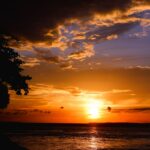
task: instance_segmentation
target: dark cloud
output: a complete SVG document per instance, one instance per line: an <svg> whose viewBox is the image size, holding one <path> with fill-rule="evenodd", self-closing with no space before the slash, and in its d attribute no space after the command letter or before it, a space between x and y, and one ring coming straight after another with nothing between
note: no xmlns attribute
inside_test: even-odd
<svg viewBox="0 0 150 150"><path fill-rule="evenodd" d="M2 111L1 109L0 114L2 116L14 116L27 115L32 113L36 113L49 114L52 112L49 110L34 109L29 110L21 109L15 109L13 110L8 110Z"/></svg>
<svg viewBox="0 0 150 150"><path fill-rule="evenodd" d="M34 47L33 49L35 52L37 56L37 58L39 58L41 60L45 61L49 63L60 63L62 59L61 58L61 57L55 55L54 56L50 50L42 48L38 48Z"/></svg>
<svg viewBox="0 0 150 150"><path fill-rule="evenodd" d="M105 40L112 35L118 35L122 34L133 27L133 26L137 25L137 24L136 20L133 24L133 22L123 23L119 23L115 24L110 27L103 27L96 29L98 30L91 31L86 34L87 37L91 37L90 36L95 34L95 33L99 36L95 38L98 39L95 41L99 41L97 42ZM87 40L90 41L92 40Z"/></svg>
<svg viewBox="0 0 150 150"><path fill-rule="evenodd" d="M150 107L142 107L138 108L125 108L117 109L113 109L112 112L117 113L125 112L126 113L131 113L144 112L150 112Z"/></svg>
<svg viewBox="0 0 150 150"><path fill-rule="evenodd" d="M41 113L50 114L52 112L48 110L46 110L34 109L29 111L29 112L33 113L31 112L36 113Z"/></svg>
<svg viewBox="0 0 150 150"><path fill-rule="evenodd" d="M14 109L16 110L9 111L5 110L7 111L2 111L1 110L0 115L10 115L14 116L19 115L17 116L22 115L27 115L29 112L26 110L20 110Z"/></svg>
<svg viewBox="0 0 150 150"><path fill-rule="evenodd" d="M85 17L90 15L94 12L97 12L105 14L112 12L113 10L117 10L124 11L132 6L132 0L104 0L106 1L98 0L85 0L87 1L81 0L50 0L40 1L16 0L12 1L4 0L0 3L1 4L0 9L0 16L1 20L0 27L0 33L3 34L12 35L12 36L24 38L30 41L31 41L51 40L44 36L44 33L46 33L48 29L52 29L58 24L64 21L65 19L77 17Z"/></svg>
<svg viewBox="0 0 150 150"><path fill-rule="evenodd" d="M145 2L149 2L146 0L137 1L135 0L104 0L106 1L98 0L55 0L35 1L21 0L23 1L15 0L12 2L6 0L1 2L0 15L1 19L0 30L0 35L2 35L9 40L9 46L18 50L29 50L35 52L39 60L30 59L31 63L27 63L26 65L31 67L39 65L40 62L44 61L50 63L54 63L60 65L60 68L65 69L74 69L73 64L67 61L84 60L91 57L95 55L94 44L107 40L117 39L119 35L127 31L139 23L140 23L143 18L139 19L136 15L140 10L134 10L135 6L139 5L143 6ZM54 53L55 55L51 52L54 51L61 51L61 54L65 51L70 50L70 53L66 53L62 55ZM49 50L44 49L47 47Z"/></svg>

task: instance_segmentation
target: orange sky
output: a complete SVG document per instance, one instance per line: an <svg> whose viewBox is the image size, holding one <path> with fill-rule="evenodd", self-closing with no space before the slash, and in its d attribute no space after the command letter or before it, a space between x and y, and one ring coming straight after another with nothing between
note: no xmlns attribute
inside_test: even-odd
<svg viewBox="0 0 150 150"><path fill-rule="evenodd" d="M14 92L10 92L11 96L10 106L1 114L1 120L6 121L41 122L58 122L77 123L100 122L150 122L149 113L149 96L146 89L144 89L147 85L147 83L142 82L139 87L139 83L135 77L133 81L131 74L129 77L127 73L131 73L131 70L127 70L123 73L125 78L122 80L123 76L122 73L117 73L117 80L115 72L118 70L114 70L109 71L105 71L105 76L100 70L100 74L98 71L80 71L76 72L72 71L62 71L58 73L54 72L50 74L45 72L41 73L41 76L37 76L39 82L42 83L38 83L35 77L30 83L30 87L31 89L29 95L25 96L16 96ZM133 73L139 71L137 78L142 80L143 76L146 81L150 78L145 79L145 75L141 70L133 70L132 69ZM106 108L111 107L110 111ZM50 76L43 77L46 74ZM132 78L132 84L130 83ZM34 77L34 74L30 74L33 76ZM28 69L25 71L29 71Z"/></svg>

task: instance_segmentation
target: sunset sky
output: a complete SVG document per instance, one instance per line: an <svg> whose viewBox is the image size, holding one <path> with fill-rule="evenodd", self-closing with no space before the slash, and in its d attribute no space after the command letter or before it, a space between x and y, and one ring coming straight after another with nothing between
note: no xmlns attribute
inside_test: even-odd
<svg viewBox="0 0 150 150"><path fill-rule="evenodd" d="M0 35L9 40L9 46L15 49L21 56L25 63L23 66L24 70L23 74L29 74L33 79L29 82L30 92L27 96L17 96L14 91L10 91L11 99L10 103L7 109L0 111L0 121L39 122L77 123L100 122L150 122L150 30L150 0L47 0L39 2L37 1L20 0L6 1L1 2L0 15L1 20L0 27Z"/></svg>

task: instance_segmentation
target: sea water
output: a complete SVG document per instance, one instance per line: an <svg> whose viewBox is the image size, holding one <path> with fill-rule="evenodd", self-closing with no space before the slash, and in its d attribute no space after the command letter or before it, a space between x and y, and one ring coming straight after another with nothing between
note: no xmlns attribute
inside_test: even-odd
<svg viewBox="0 0 150 150"><path fill-rule="evenodd" d="M150 124L125 124L119 123L121 124L28 124L14 125L7 127L6 131L11 140L21 145L30 150L150 150Z"/></svg>

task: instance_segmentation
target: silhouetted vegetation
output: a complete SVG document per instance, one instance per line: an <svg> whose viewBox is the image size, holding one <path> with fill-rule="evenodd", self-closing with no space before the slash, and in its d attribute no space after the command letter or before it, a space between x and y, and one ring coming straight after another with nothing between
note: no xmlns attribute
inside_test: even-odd
<svg viewBox="0 0 150 150"><path fill-rule="evenodd" d="M17 95L21 95L24 90L24 95L27 95L29 91L29 89L28 85L26 81L31 79L31 77L27 75L22 75L23 68L21 66L24 62L21 60L20 55L11 48L8 45L6 40L1 38L0 39L0 108L3 109L7 107L9 103L9 96L8 92L9 90L13 90L15 91Z"/></svg>

